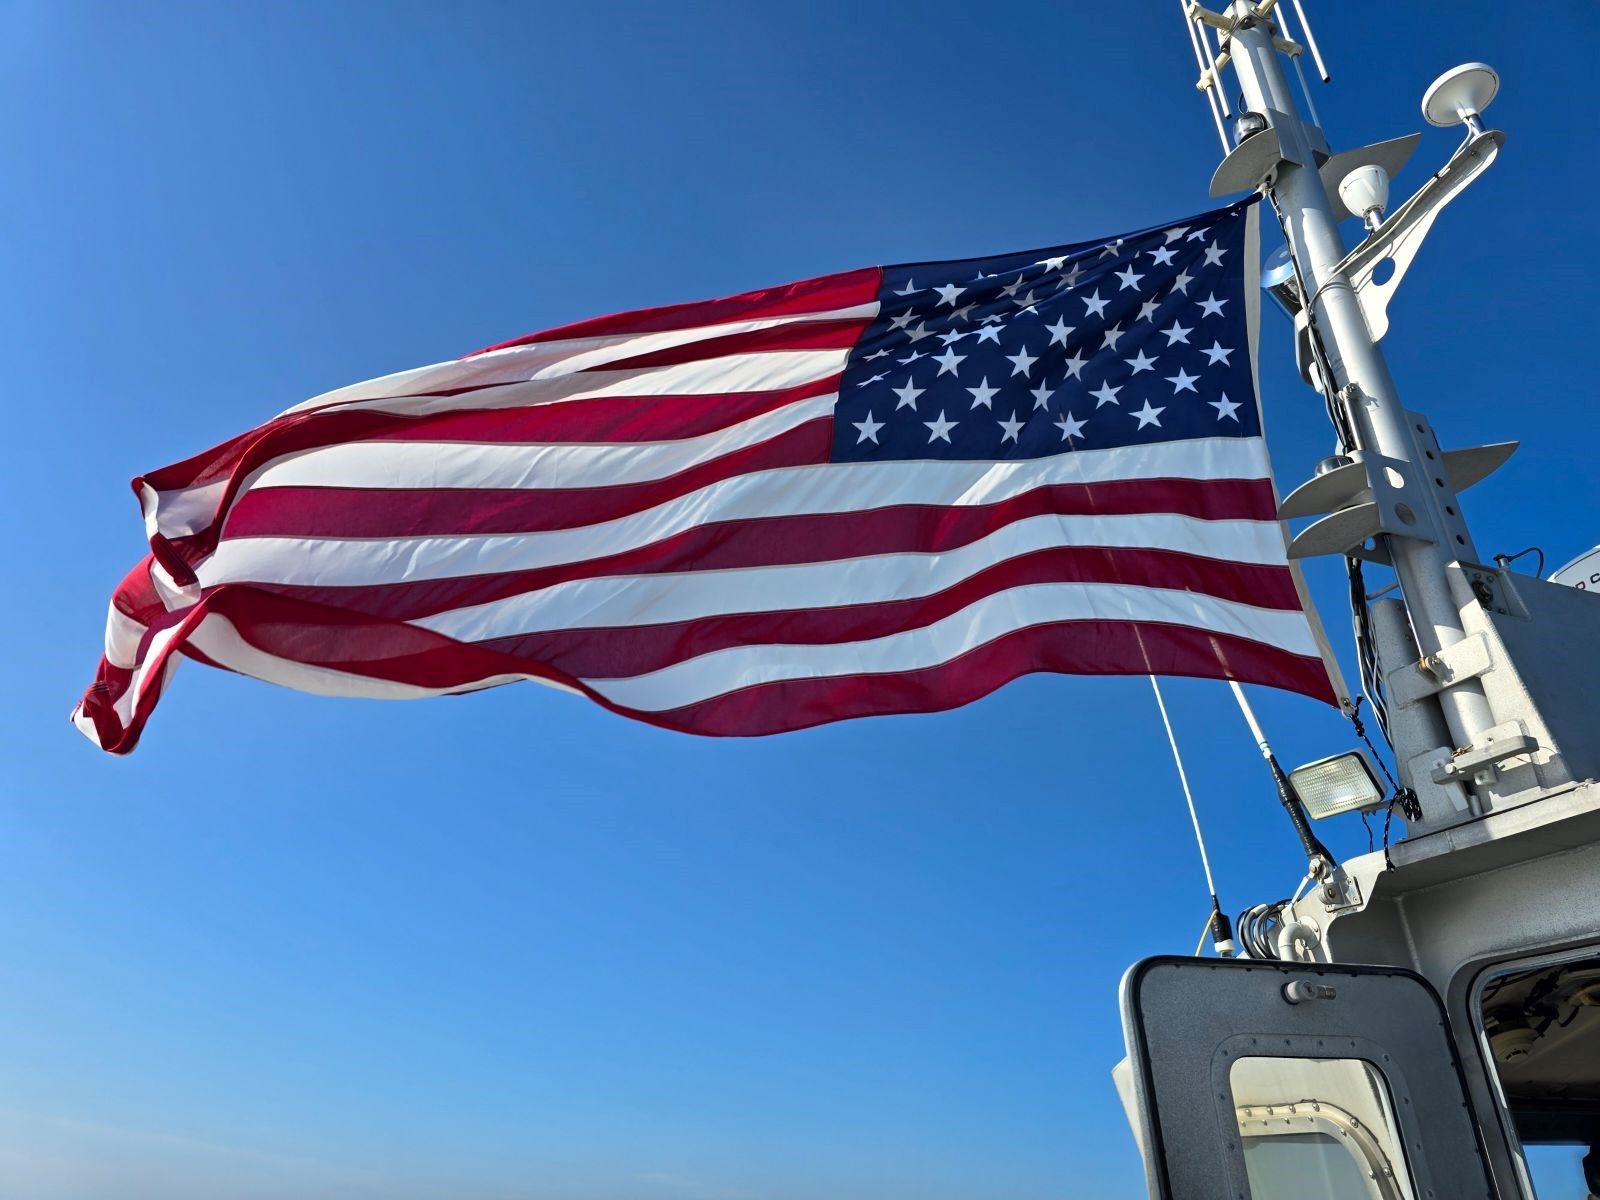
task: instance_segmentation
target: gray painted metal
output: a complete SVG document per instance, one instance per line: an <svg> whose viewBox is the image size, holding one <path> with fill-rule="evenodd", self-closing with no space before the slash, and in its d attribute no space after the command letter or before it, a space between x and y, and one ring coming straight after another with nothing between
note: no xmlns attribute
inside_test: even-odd
<svg viewBox="0 0 1600 1200"><path fill-rule="evenodd" d="M1241 1057L1328 1059L1351 1058L1367 1061L1386 1078L1417 1197L1466 1199L1495 1196L1440 1001L1426 981L1404 970L1382 967L1318 966L1169 957L1148 959L1129 969L1121 988L1122 1017L1140 1111L1149 1195L1166 1200L1217 1200L1250 1196L1229 1071ZM1285 998L1285 985L1304 979L1333 990L1334 996L1295 1004Z"/></svg>

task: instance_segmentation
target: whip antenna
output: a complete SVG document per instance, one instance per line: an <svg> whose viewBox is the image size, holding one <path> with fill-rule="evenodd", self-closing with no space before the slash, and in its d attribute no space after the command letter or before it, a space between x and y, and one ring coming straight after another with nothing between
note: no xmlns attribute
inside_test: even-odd
<svg viewBox="0 0 1600 1200"><path fill-rule="evenodd" d="M1316 69L1321 80L1325 83L1331 82L1331 77L1322 58L1315 36L1302 6L1301 0L1293 0L1293 6L1305 35Z"/></svg>
<svg viewBox="0 0 1600 1200"><path fill-rule="evenodd" d="M1200 822L1185 769L1159 685L1154 675L1149 675L1149 679L1152 686L1188 808L1212 905L1212 914L1207 926L1218 954L1223 957L1232 957L1234 950L1231 924L1221 909Z"/></svg>
<svg viewBox="0 0 1600 1200"><path fill-rule="evenodd" d="M1221 88L1221 83L1213 61L1208 67L1209 43L1205 43L1193 17L1188 0L1179 0L1190 39L1200 77L1197 88L1205 92L1222 147L1225 156L1232 150L1226 131L1225 120L1229 110Z"/></svg>

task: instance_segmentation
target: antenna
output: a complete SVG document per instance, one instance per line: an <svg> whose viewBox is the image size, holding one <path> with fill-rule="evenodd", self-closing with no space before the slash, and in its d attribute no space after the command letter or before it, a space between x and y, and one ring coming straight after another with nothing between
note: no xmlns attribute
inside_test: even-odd
<svg viewBox="0 0 1600 1200"><path fill-rule="evenodd" d="M1303 47L1289 53L1313 124L1322 129L1322 123L1300 60L1303 54ZM1280 11L1278 20L1285 39L1291 42L1295 41L1287 20L1287 13ZM1309 27L1306 27L1308 39L1309 41Z"/></svg>
<svg viewBox="0 0 1600 1200"><path fill-rule="evenodd" d="M1293 0L1293 5L1301 27L1305 33L1307 42L1320 79L1325 83L1331 82L1331 78L1320 52L1314 33L1306 16L1300 0Z"/></svg>
<svg viewBox="0 0 1600 1200"><path fill-rule="evenodd" d="M1225 123L1229 110L1221 89L1221 83L1214 60L1208 65L1211 49L1199 30L1188 0L1179 0L1200 75L1196 87L1205 92L1225 157L1231 151Z"/></svg>

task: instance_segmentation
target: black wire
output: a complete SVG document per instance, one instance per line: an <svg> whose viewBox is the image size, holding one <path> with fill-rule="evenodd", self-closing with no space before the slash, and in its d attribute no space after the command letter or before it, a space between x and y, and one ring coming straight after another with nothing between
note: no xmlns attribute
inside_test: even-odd
<svg viewBox="0 0 1600 1200"><path fill-rule="evenodd" d="M1527 548L1510 555L1498 554L1494 556L1496 563L1503 569L1509 567L1510 563L1529 554L1536 554L1538 560L1535 575L1542 579L1545 571L1545 555L1543 549L1537 546Z"/></svg>

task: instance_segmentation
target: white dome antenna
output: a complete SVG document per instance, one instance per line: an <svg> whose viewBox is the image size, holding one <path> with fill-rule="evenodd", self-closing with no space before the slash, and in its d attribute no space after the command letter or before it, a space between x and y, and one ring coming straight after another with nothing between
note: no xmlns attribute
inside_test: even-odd
<svg viewBox="0 0 1600 1200"><path fill-rule="evenodd" d="M1427 89L1422 102L1422 113L1432 125L1444 127L1465 123L1471 135L1476 136L1483 132L1481 114L1495 98L1500 84L1499 75L1485 63L1469 63L1454 68L1437 78Z"/></svg>
<svg viewBox="0 0 1600 1200"><path fill-rule="evenodd" d="M1338 193L1341 201L1349 211L1360 216L1370 231L1377 229L1388 203L1390 178L1388 173L1381 165L1367 164L1350 171L1338 185Z"/></svg>

